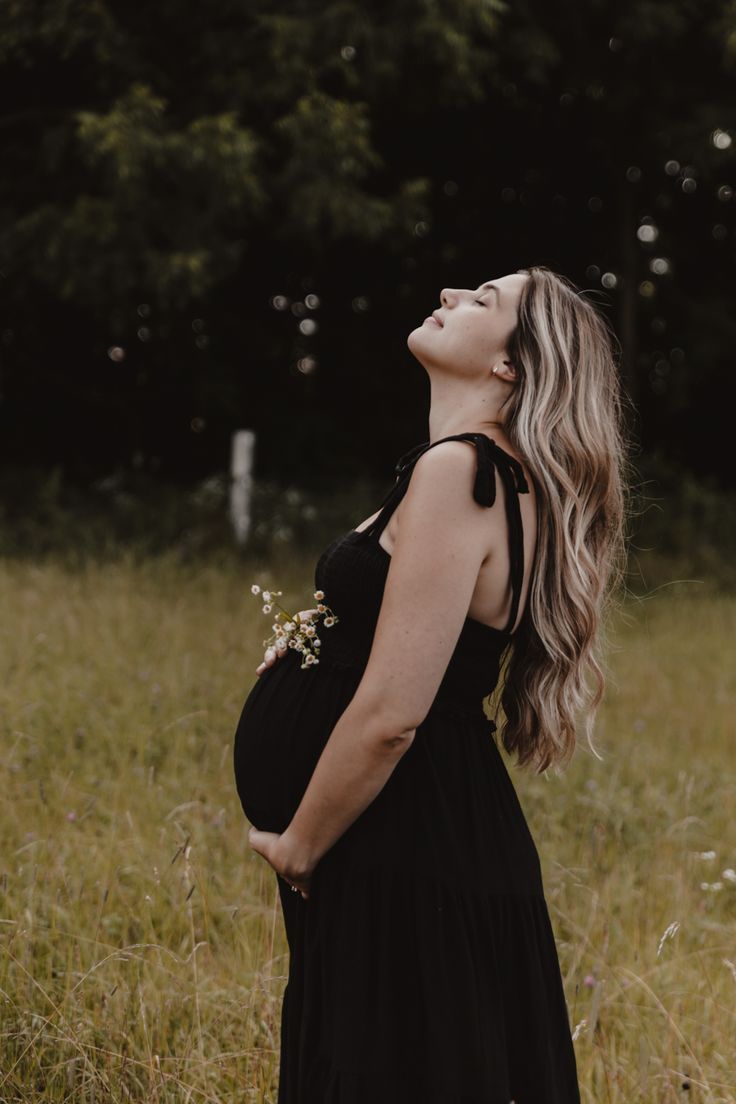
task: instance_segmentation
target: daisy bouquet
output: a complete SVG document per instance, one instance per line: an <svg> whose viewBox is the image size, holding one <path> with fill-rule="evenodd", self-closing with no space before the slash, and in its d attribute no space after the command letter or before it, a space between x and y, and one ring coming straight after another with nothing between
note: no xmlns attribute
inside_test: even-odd
<svg viewBox="0 0 736 1104"><path fill-rule="evenodd" d="M317 622L327 629L338 623L339 619L324 602L325 595L322 590L315 590L313 596L317 604L316 610L291 614L280 605L276 599L282 596L282 591L272 591L264 589L254 583L251 587L251 593L262 601L262 612L270 615L275 605L278 611L273 622L271 635L262 642L266 650L265 658L269 659L269 650L273 648L273 653L283 654L289 647L302 654L301 669L318 664L321 642L317 632Z"/></svg>

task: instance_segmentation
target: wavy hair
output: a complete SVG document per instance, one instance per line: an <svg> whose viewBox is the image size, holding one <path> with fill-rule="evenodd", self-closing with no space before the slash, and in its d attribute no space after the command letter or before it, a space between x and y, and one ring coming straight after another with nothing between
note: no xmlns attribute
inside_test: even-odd
<svg viewBox="0 0 736 1104"><path fill-rule="evenodd" d="M573 756L577 717L584 710L586 737L591 748L596 713L606 686L607 618L625 573L630 465L623 407L626 400L620 382L620 346L607 320L571 281L541 264L518 270L527 276L520 300L518 324L509 342L508 354L517 370L517 383L505 403L504 427L536 485L538 534L535 562L526 609L506 656L500 700L506 720L499 734L506 752L515 753L519 766L531 764L540 772Z"/></svg>

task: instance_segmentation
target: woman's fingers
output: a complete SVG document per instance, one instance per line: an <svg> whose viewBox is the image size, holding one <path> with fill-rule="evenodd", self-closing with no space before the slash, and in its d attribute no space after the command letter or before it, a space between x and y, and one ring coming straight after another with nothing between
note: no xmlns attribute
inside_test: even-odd
<svg viewBox="0 0 736 1104"><path fill-rule="evenodd" d="M288 649L286 641L282 639L276 644L267 648L264 654L264 659L256 669L256 675L259 676L268 668L274 665L275 662L285 654ZM311 609L301 610L297 615L301 621L310 619L319 612L315 607Z"/></svg>
<svg viewBox="0 0 736 1104"><path fill-rule="evenodd" d="M277 658L282 652L273 647L269 647L265 652L263 661L256 670L256 674L260 676L263 671L274 664Z"/></svg>
<svg viewBox="0 0 736 1104"><path fill-rule="evenodd" d="M268 668L274 665L276 661L284 655L288 649L288 644L284 641L279 641L277 644L266 649L262 663L256 669L256 673L258 677Z"/></svg>
<svg viewBox="0 0 736 1104"><path fill-rule="evenodd" d="M259 675L267 668L273 665L277 657L277 653L275 648L269 647L264 654L264 661L256 668L256 674Z"/></svg>

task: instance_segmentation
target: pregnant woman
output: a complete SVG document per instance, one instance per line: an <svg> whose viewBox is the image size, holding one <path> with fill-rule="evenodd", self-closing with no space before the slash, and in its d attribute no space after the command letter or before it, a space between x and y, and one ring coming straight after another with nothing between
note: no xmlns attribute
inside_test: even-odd
<svg viewBox="0 0 736 1104"><path fill-rule="evenodd" d="M315 594L339 619L329 628L310 610L320 641L319 663L305 666L296 648L268 656L244 705L235 740L233 768L252 846L276 871L290 954L282 1008L278 1104L573 1104L580 1100L567 1007L536 847L495 739L524 766L539 770L568 761L575 747L577 714L585 713L587 738L604 686L600 629L623 565L626 448L612 332L602 316L571 282L543 266L532 266L473 289L445 288L439 308L408 336L408 348L428 372L431 388L429 439L402 456L380 510L326 547L315 565Z"/></svg>

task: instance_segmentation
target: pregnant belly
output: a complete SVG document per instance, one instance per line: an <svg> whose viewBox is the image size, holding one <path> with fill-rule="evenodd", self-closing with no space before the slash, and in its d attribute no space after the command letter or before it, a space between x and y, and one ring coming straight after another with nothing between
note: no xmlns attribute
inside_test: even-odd
<svg viewBox="0 0 736 1104"><path fill-rule="evenodd" d="M259 677L245 700L235 735L233 760L236 788L245 815L254 826L265 831L283 832L293 817L324 747L337 721L353 696L359 679L356 671L326 664L302 670L300 655L294 651L290 651Z"/></svg>

